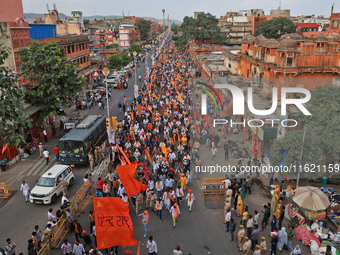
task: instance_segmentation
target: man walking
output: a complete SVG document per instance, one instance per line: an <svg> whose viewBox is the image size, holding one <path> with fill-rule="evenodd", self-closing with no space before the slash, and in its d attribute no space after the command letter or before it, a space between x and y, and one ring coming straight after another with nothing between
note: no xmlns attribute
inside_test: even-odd
<svg viewBox="0 0 340 255"><path fill-rule="evenodd" d="M80 255L85 254L85 250L82 244L77 241L75 241L75 243L73 247L73 254L76 255Z"/></svg>
<svg viewBox="0 0 340 255"><path fill-rule="evenodd" d="M211 150L212 154L212 162L214 162L214 160L216 157L218 151L216 147L214 145Z"/></svg>
<svg viewBox="0 0 340 255"><path fill-rule="evenodd" d="M29 185L23 181L20 188L20 191L22 191L24 196L25 196L26 202L26 203L28 202L30 189Z"/></svg>
<svg viewBox="0 0 340 255"><path fill-rule="evenodd" d="M43 152L43 156L46 160L46 165L48 165L49 161L49 153L46 148L45 148Z"/></svg>
<svg viewBox="0 0 340 255"><path fill-rule="evenodd" d="M160 214L159 215L160 221L162 221L162 214L163 202L160 198L156 203L156 215Z"/></svg>
<svg viewBox="0 0 340 255"><path fill-rule="evenodd" d="M186 196L187 203L189 211L190 212L191 212L193 203L195 201L194 194L193 194L191 189L188 189L188 194Z"/></svg>
<svg viewBox="0 0 340 255"><path fill-rule="evenodd" d="M89 160L90 167L91 171L92 172L94 168L94 157L91 151L88 156Z"/></svg>
<svg viewBox="0 0 340 255"><path fill-rule="evenodd" d="M229 148L228 144L224 144L225 159L225 161L228 161L229 159Z"/></svg>
<svg viewBox="0 0 340 255"><path fill-rule="evenodd" d="M46 129L43 129L43 133L45 140L46 144L48 141L47 137L47 133Z"/></svg>
<svg viewBox="0 0 340 255"><path fill-rule="evenodd" d="M56 161L59 161L59 150L57 146L57 144L54 148L54 152L56 156Z"/></svg>
<svg viewBox="0 0 340 255"><path fill-rule="evenodd" d="M147 225L150 217L148 211L146 210L145 209L144 213L143 213L138 216L143 216L142 220L144 233L143 232L143 237L146 237L147 235Z"/></svg>
<svg viewBox="0 0 340 255"><path fill-rule="evenodd" d="M150 236L148 241L147 242L147 248L146 246L148 254L149 255L157 255L157 245L155 241L154 241L152 236Z"/></svg>
<svg viewBox="0 0 340 255"><path fill-rule="evenodd" d="M15 251L16 245L13 241L12 242L10 238L7 238L6 243L7 241L6 247L5 245L5 249L8 255L15 255Z"/></svg>
<svg viewBox="0 0 340 255"><path fill-rule="evenodd" d="M66 238L64 242L61 246L61 250L63 251L63 255L71 255L72 253L72 246L69 242L68 244L68 240Z"/></svg>
<svg viewBox="0 0 340 255"><path fill-rule="evenodd" d="M173 228L177 227L176 226L176 220L179 215L180 217L180 211L178 206L177 203L174 203L174 204L171 208L169 212L171 213L173 221Z"/></svg>
<svg viewBox="0 0 340 255"><path fill-rule="evenodd" d="M234 239L234 233L236 229L236 223L235 223L233 218L231 218L230 221L230 235L231 233L230 237L230 241L231 243Z"/></svg>

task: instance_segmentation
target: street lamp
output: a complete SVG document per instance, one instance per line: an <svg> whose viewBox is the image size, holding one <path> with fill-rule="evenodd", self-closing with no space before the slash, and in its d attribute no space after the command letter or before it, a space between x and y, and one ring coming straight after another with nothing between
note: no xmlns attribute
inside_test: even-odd
<svg viewBox="0 0 340 255"><path fill-rule="evenodd" d="M102 71L102 73L103 73L105 77L106 87L106 96L107 112L107 117L110 118L109 106L108 91L107 77L108 77L110 70L106 67L104 67ZM111 127L109 127L108 132L109 141L111 141Z"/></svg>
<svg viewBox="0 0 340 255"><path fill-rule="evenodd" d="M155 56L155 47L154 42L156 41L152 40L153 49L152 60L152 65L156 64L154 63L155 61L154 62Z"/></svg>
<svg viewBox="0 0 340 255"><path fill-rule="evenodd" d="M137 73L136 74L137 67L137 63L136 59L137 53L138 52L134 51L133 54L135 62L135 85L137 85L137 75L136 77Z"/></svg>

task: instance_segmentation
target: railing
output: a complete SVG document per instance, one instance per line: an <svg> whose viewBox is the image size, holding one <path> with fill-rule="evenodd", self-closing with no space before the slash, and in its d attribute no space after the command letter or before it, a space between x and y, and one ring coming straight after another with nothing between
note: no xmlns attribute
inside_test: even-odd
<svg viewBox="0 0 340 255"><path fill-rule="evenodd" d="M48 243L45 243L41 248L37 254L38 255L50 255L50 248Z"/></svg>
<svg viewBox="0 0 340 255"><path fill-rule="evenodd" d="M76 193L71 201L70 208L70 210L73 216L76 217L80 215L80 213L83 213L88 204L91 202L94 194L94 189L92 184L88 185L89 184L84 184Z"/></svg>
<svg viewBox="0 0 340 255"><path fill-rule="evenodd" d="M224 184L222 181L224 179L220 178L204 178L201 182L201 192L203 195L214 194L224 194L225 191Z"/></svg>
<svg viewBox="0 0 340 255"><path fill-rule="evenodd" d="M50 247L53 248L60 248L60 246L66 235L68 231L69 223L67 220L65 215L63 215L58 221L56 225L52 228L51 233L51 238Z"/></svg>
<svg viewBox="0 0 340 255"><path fill-rule="evenodd" d="M5 183L0 183L0 198L7 199L9 196L10 198L11 192L11 190L9 185Z"/></svg>

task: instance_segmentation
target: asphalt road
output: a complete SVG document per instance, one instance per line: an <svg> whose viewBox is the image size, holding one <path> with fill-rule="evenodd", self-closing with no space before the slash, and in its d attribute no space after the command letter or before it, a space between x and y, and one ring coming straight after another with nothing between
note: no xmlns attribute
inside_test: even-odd
<svg viewBox="0 0 340 255"><path fill-rule="evenodd" d="M51 152L50 164L46 167L44 159L39 158L39 152L37 151L26 159L19 162L5 172L0 172L0 182L5 182L10 185L13 194L9 201L0 201L0 247L4 249L7 237L12 239L17 245L17 255L22 251L25 255L27 251L27 240L30 239L35 225L39 225L42 230L45 228L47 221L47 213L49 208L53 208L54 212L60 207L61 201L61 196L56 203L52 205L44 205L25 203L24 195L19 191L22 180L26 180L32 190L41 175L56 163L55 157L53 153L53 147L58 143L58 138L53 138L43 145L46 148ZM110 105L110 116L117 116L120 121L123 117L123 113L119 111L118 106L119 100L122 104L124 96L127 96L128 104L132 103L134 91L134 70L129 81L128 90L119 90L113 89ZM74 167L75 183L69 190L69 198L71 198L83 184L83 178L89 171L89 166ZM88 114L101 114L106 115L106 109L100 111L96 105L92 110L86 110L80 114L84 116ZM137 78L139 74L143 77L146 68L145 63L141 63L140 67L137 68ZM140 86L142 83L137 80L137 82ZM151 58L148 62L151 63Z"/></svg>

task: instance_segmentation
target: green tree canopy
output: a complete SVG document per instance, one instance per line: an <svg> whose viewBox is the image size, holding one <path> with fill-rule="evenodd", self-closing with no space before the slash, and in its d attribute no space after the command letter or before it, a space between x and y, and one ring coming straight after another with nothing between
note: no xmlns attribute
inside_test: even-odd
<svg viewBox="0 0 340 255"><path fill-rule="evenodd" d="M304 125L306 129L306 134L305 138L302 162L304 164L320 164L322 160L322 155L325 154L330 162L340 158L340 99L340 87L324 85L318 87L312 94L311 100L305 105L312 115L311 116L300 114L297 117L298 122ZM296 164L300 164L301 157L300 155L302 146L303 130L296 130L290 131L283 137L274 141L272 157L270 159L272 165L277 165L283 160L284 165ZM282 156L285 151L288 155L283 159Z"/></svg>
<svg viewBox="0 0 340 255"><path fill-rule="evenodd" d="M180 40L181 44L186 44L190 41L194 39L201 39L199 40L208 39L212 39L212 41L217 43L225 41L226 38L222 35L219 27L218 26L218 19L214 16L209 13L202 13L197 16L197 19L188 16L184 17L182 25L178 28L181 33Z"/></svg>
<svg viewBox="0 0 340 255"><path fill-rule="evenodd" d="M141 38L142 40L146 40L148 37L149 31L150 33L151 25L151 21L149 20L143 19L139 19L141 20L138 20L135 24L140 31L141 33Z"/></svg>
<svg viewBox="0 0 340 255"><path fill-rule="evenodd" d="M71 102L72 97L76 95L83 83L82 79L78 77L75 64L68 61L61 48L54 42L49 42L48 44L40 45L33 41L29 50L25 49L20 52L20 58L23 62L21 68L26 79L37 83L37 87L26 91L26 100L35 105L40 106L42 115L53 113L58 109Z"/></svg>
<svg viewBox="0 0 340 255"><path fill-rule="evenodd" d="M104 46L104 48L108 49L117 48L120 46L117 44L111 44L109 45Z"/></svg>
<svg viewBox="0 0 340 255"><path fill-rule="evenodd" d="M175 34L173 35L177 35L179 30L178 27L179 26L175 23L172 23L171 26L171 31Z"/></svg>
<svg viewBox="0 0 340 255"><path fill-rule="evenodd" d="M261 34L265 37L269 39L270 38L278 39L279 38L283 35L287 33L295 33L296 29L296 27L294 23L289 19L285 17L276 17L272 19L267 21L261 22L257 25L257 29L255 33L255 37Z"/></svg>
<svg viewBox="0 0 340 255"><path fill-rule="evenodd" d="M130 45L129 52L132 53L135 51L138 53L142 52L142 48L138 45L134 43Z"/></svg>
<svg viewBox="0 0 340 255"><path fill-rule="evenodd" d="M122 53L118 55L115 54L111 55L109 59L109 63L108 68L110 69L119 70L123 67L125 66L132 61L132 57L131 57L126 54Z"/></svg>
<svg viewBox="0 0 340 255"><path fill-rule="evenodd" d="M0 143L3 145L8 144L12 146L17 146L21 143L25 143L24 138L19 131L20 128L32 127L31 121L27 115L24 111L23 104L24 93L22 89L18 85L18 76L6 67L3 66L5 61L8 57L8 50L4 46L0 44L0 112Z"/></svg>

